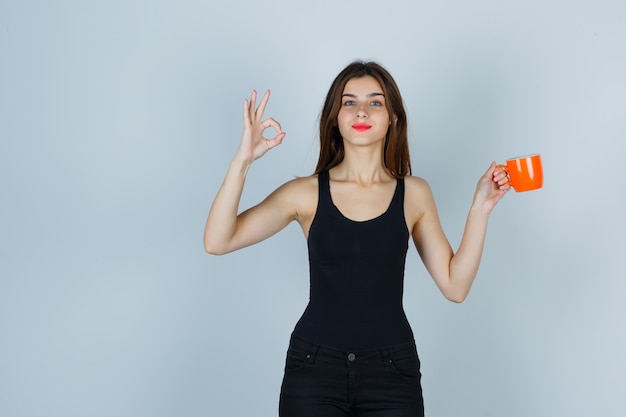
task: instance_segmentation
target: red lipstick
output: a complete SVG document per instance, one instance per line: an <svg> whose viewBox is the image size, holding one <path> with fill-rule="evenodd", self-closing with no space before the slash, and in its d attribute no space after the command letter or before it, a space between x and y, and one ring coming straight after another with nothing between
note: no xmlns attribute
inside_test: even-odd
<svg viewBox="0 0 626 417"><path fill-rule="evenodd" d="M352 128L360 132L363 132L371 128L371 125L364 123L359 123L352 125Z"/></svg>

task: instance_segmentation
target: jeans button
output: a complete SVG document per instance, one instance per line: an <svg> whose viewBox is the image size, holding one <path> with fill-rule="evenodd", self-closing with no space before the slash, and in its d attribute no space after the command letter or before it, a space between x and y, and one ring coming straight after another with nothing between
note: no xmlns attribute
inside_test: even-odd
<svg viewBox="0 0 626 417"><path fill-rule="evenodd" d="M354 361L356 357L354 353L349 353L347 358L350 362Z"/></svg>

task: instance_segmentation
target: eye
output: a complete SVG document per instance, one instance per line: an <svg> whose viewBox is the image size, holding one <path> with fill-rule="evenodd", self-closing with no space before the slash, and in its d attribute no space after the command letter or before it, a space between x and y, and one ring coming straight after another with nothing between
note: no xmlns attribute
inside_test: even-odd
<svg viewBox="0 0 626 417"><path fill-rule="evenodd" d="M374 106L383 106L383 103L381 101L375 100L371 102L371 105Z"/></svg>
<svg viewBox="0 0 626 417"><path fill-rule="evenodd" d="M347 100L344 102L344 106L351 106L355 105L355 102L352 100Z"/></svg>

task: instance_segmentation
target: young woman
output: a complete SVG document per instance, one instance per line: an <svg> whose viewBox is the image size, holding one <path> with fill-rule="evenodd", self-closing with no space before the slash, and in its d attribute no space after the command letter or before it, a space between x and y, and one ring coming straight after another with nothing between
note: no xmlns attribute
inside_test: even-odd
<svg viewBox="0 0 626 417"><path fill-rule="evenodd" d="M308 243L310 266L310 301L292 334L288 350L279 408L281 417L308 417L359 416L378 417L423 416L420 366L413 335L402 306L403 276L409 237L413 240L421 259L443 295L452 302L462 302L468 293L479 267L489 216L495 205L509 189L506 173L492 164L478 182L460 246L454 253L442 229L431 190L424 179L412 176L407 137L407 119L399 89L390 74L374 62L354 62L346 67L333 82L327 95L320 119L320 156L313 176L294 179L281 186L258 205L238 214L238 206L250 164L283 141L285 135L276 119L262 119L270 95L268 90L256 108L256 91L243 106L244 131L241 142L210 210L204 234L205 250L213 254L224 254L259 242L278 232L293 220L298 222ZM262 135L270 126L279 133L268 140Z"/></svg>

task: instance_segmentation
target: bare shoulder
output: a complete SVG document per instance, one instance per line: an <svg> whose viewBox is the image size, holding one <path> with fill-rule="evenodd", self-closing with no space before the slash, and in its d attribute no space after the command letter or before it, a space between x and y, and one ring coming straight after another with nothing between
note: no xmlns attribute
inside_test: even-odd
<svg viewBox="0 0 626 417"><path fill-rule="evenodd" d="M405 179L406 199L412 200L424 198L428 198L432 196L432 192L428 183L425 179L415 176L406 176Z"/></svg>
<svg viewBox="0 0 626 417"><path fill-rule="evenodd" d="M316 174L311 176L299 177L282 184L269 198L276 198L289 204L289 206L294 207L296 212L296 218L300 221L314 214L317 206L318 194L318 179Z"/></svg>
<svg viewBox="0 0 626 417"><path fill-rule="evenodd" d="M427 181L421 177L411 176L405 176L405 200L404 204L405 208L405 215L408 227L411 231L416 223L422 218L425 213L428 213L435 209L433 195L430 187Z"/></svg>
<svg viewBox="0 0 626 417"><path fill-rule="evenodd" d="M314 176L298 177L293 179L280 186L275 192L280 193L293 198L305 198L310 197L310 195L317 196L318 184L317 175L312 175Z"/></svg>

